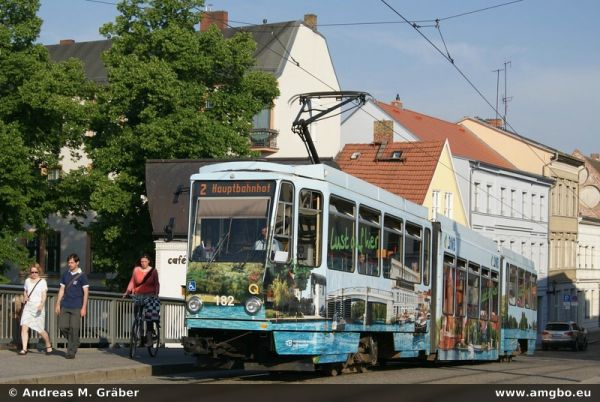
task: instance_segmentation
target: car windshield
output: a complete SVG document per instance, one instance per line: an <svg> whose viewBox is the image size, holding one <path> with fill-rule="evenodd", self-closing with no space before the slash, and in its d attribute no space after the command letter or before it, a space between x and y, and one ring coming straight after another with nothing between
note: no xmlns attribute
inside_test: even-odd
<svg viewBox="0 0 600 402"><path fill-rule="evenodd" d="M557 331L566 331L570 330L569 324L565 323L550 323L546 325L546 330Z"/></svg>

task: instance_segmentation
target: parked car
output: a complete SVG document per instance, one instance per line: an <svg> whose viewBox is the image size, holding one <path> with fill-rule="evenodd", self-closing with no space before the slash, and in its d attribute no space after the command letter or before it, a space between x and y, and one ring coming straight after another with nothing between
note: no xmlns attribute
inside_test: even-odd
<svg viewBox="0 0 600 402"><path fill-rule="evenodd" d="M574 351L581 350L585 350L588 344L587 337L587 330L577 325L577 323L570 321L572 322L551 322L547 323L545 329L542 333L542 349L547 350L551 348L555 349L559 347L571 347Z"/></svg>

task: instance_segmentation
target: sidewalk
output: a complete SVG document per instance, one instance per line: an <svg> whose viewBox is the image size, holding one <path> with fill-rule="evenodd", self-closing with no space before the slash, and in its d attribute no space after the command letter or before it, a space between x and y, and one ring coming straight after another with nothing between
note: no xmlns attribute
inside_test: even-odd
<svg viewBox="0 0 600 402"><path fill-rule="evenodd" d="M131 379L168 373L189 371L194 368L195 359L190 356L185 356L182 348L166 348L160 349L156 357L150 357L145 348L138 351L135 359L130 359L128 355L128 348L80 348L75 359L71 360L65 359L65 350L55 350L54 354L48 356L32 348L26 356L20 356L13 350L0 350L0 384L77 384L98 382L99 380L106 381L113 379Z"/></svg>

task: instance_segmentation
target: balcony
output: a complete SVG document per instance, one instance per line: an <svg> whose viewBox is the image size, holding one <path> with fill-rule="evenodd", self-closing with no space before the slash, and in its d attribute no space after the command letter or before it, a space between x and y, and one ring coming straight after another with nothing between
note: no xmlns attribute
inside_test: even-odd
<svg viewBox="0 0 600 402"><path fill-rule="evenodd" d="M261 152L261 154L272 154L278 151L277 139L279 132L278 130L263 128L258 129L253 129L250 134L251 146L251 150Z"/></svg>

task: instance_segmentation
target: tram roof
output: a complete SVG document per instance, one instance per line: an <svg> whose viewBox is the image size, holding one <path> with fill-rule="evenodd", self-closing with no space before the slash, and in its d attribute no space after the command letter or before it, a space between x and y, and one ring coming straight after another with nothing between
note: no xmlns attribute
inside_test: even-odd
<svg viewBox="0 0 600 402"><path fill-rule="evenodd" d="M200 168L199 173L213 173L227 171L254 171L271 172L308 178L323 181L333 185L355 193L368 198L379 201L395 208L402 209L408 213L426 220L428 216L428 212L427 208L412 202L402 197L354 176L339 170L331 166L323 164L305 165L285 165L276 163L257 161L239 161L234 162L230 162L207 165Z"/></svg>

